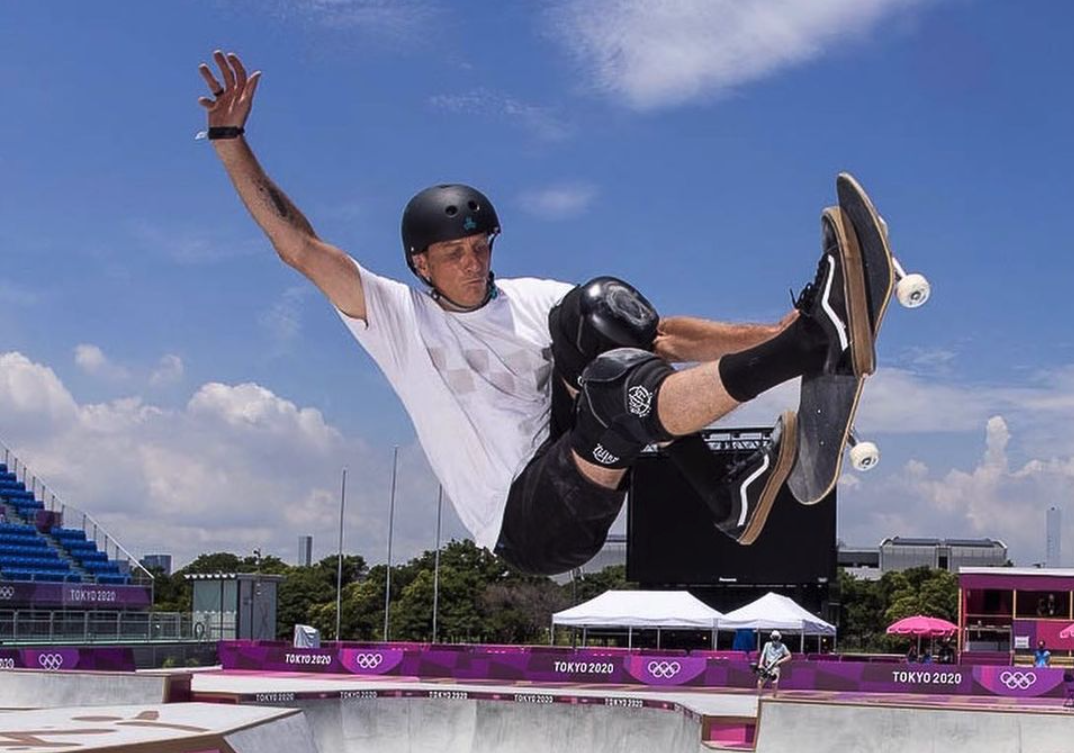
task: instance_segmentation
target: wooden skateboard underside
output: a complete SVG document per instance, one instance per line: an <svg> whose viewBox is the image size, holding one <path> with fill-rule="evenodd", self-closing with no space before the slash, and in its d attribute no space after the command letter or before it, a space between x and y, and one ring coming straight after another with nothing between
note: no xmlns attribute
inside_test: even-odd
<svg viewBox="0 0 1074 753"><path fill-rule="evenodd" d="M798 459L787 481L788 486L796 498L804 504L815 504L829 494L838 480L844 454L866 377L849 374L822 374L803 378L798 416ZM836 180L839 205L846 224L846 234L855 233L861 252L873 341L864 345L872 349L891 296L894 280L894 272L889 248L875 209L862 188L852 176L844 173Z"/></svg>

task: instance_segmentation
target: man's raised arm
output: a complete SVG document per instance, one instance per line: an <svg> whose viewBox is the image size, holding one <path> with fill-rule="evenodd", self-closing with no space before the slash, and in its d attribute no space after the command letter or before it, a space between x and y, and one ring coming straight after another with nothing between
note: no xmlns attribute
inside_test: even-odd
<svg viewBox="0 0 1074 753"><path fill-rule="evenodd" d="M358 269L347 255L336 247L319 239L308 220L264 172L242 134L261 74L258 70L248 77L238 55L216 51L213 56L223 78L221 85L206 64L200 64L199 70L214 98L201 97L198 102L208 110L208 136L243 202L255 220L269 238L282 260L308 277L341 311L355 318L366 319L366 308Z"/></svg>

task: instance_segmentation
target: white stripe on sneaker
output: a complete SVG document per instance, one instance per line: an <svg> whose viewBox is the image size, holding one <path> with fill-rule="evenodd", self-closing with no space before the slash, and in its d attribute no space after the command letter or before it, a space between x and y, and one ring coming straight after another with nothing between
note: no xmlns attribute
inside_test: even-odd
<svg viewBox="0 0 1074 753"><path fill-rule="evenodd" d="M848 346L848 340L846 326L836 315L829 303L831 289L834 278L834 259L831 254L825 257L829 263L829 274L822 300L822 307L835 327L839 337L841 349L845 351Z"/></svg>
<svg viewBox="0 0 1074 753"><path fill-rule="evenodd" d="M764 455L764 461L759 469L749 476L740 488L741 506L741 512L737 525L740 526L744 525L748 516L749 506L747 494L747 490L750 484L766 471L770 463L769 453Z"/></svg>

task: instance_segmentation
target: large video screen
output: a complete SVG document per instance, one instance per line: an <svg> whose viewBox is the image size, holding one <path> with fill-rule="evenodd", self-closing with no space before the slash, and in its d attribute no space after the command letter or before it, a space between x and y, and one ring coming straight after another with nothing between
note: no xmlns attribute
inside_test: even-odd
<svg viewBox="0 0 1074 753"><path fill-rule="evenodd" d="M634 464L628 506L627 578L644 586L737 584L780 585L824 583L834 579L836 570L836 501L834 492L812 507L799 504L786 488L780 491L761 536L753 545L743 547L715 529L707 507L671 460L662 453L646 453ZM762 430L730 430L726 432L707 432L714 479L722 477L731 464L751 452Z"/></svg>

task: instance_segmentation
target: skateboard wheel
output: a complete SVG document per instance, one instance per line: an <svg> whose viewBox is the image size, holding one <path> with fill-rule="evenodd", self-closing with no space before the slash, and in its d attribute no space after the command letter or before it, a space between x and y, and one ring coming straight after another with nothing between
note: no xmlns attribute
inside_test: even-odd
<svg viewBox="0 0 1074 753"><path fill-rule="evenodd" d="M880 455L879 450L876 444L872 442L859 442L850 449L850 459L853 467L859 471L866 471L870 470L878 464L880 459Z"/></svg>
<svg viewBox="0 0 1074 753"><path fill-rule="evenodd" d="M906 308L915 308L921 306L930 298L931 288L927 279L921 274L914 273L901 277L896 286L896 293L899 303Z"/></svg>

